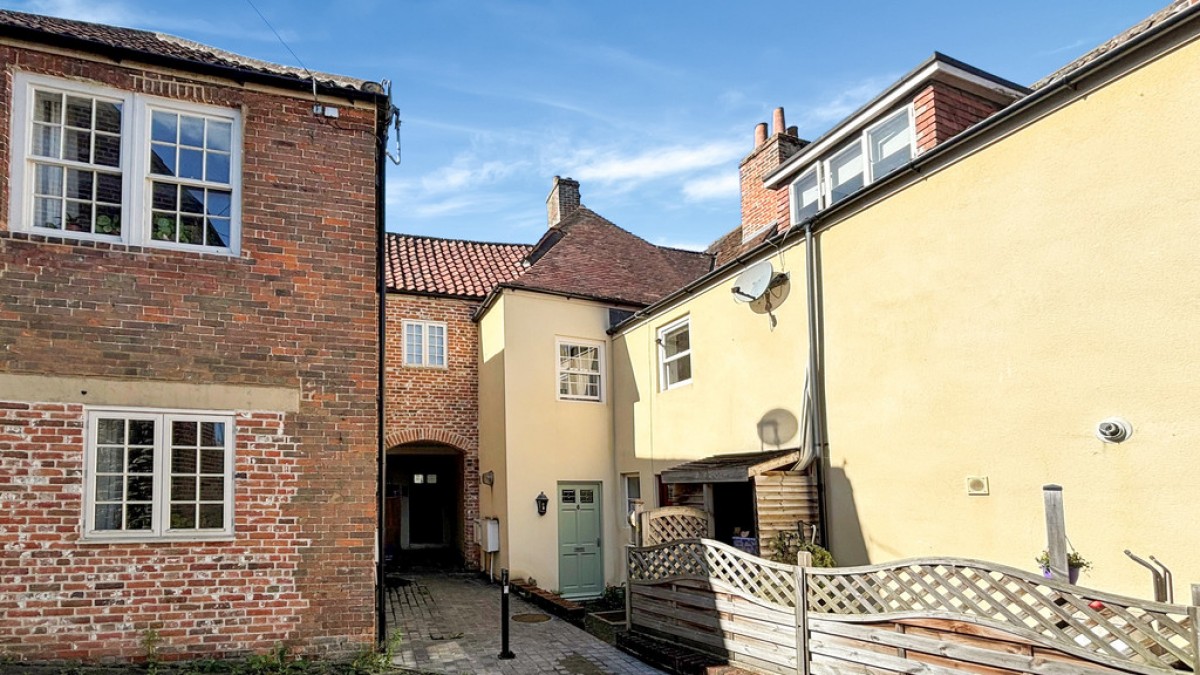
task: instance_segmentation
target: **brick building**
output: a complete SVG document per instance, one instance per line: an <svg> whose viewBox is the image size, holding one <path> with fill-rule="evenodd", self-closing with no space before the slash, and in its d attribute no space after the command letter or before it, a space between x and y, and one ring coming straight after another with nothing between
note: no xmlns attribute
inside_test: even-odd
<svg viewBox="0 0 1200 675"><path fill-rule="evenodd" d="M387 563L432 563L478 569L480 561L474 528L479 514L478 325L471 319L480 302L495 285L515 279L523 270L521 263L532 247L527 245L488 243L391 234L387 235L387 320L385 374L385 442L387 457L384 553ZM422 518L409 518L418 511Z"/></svg>
<svg viewBox="0 0 1200 675"><path fill-rule="evenodd" d="M282 643L307 652L347 653L375 641L375 551L379 352L375 274L378 230L377 151L387 97L376 83L303 72L248 59L169 36L0 10L0 114L11 133L0 135L0 564L0 654L19 658L100 660L137 658L145 636L157 632L164 657L237 654ZM314 111L314 103L338 110L337 123Z"/></svg>

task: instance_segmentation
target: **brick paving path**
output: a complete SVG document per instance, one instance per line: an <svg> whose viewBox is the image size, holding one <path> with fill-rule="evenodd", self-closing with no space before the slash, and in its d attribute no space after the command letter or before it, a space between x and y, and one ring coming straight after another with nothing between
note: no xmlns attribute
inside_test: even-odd
<svg viewBox="0 0 1200 675"><path fill-rule="evenodd" d="M541 623L510 622L510 648L516 655L516 659L503 661L497 659L500 649L500 592L498 584L490 584L472 575L419 575L404 575L411 583L389 589L389 629L400 631L402 638L394 661L397 666L437 673L453 674L510 675L559 674L564 675L655 674L662 673L557 617ZM510 615L526 613L545 614L539 609L512 595Z"/></svg>

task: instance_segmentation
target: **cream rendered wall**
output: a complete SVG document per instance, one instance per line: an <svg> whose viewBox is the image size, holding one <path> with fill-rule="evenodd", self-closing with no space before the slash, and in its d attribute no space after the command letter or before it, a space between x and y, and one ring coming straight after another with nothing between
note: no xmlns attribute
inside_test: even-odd
<svg viewBox="0 0 1200 675"><path fill-rule="evenodd" d="M762 441L758 424L774 410L794 419L796 430L802 428L808 336L803 246L799 245L769 259L775 271L790 274L786 296L773 311L778 324L772 329L769 317L733 300L734 277L705 290L698 291L679 307L671 309L614 336L616 394L615 429L618 472L639 472L646 507L654 507L654 475L681 462L721 454L750 452L802 446L804 433L798 431L776 444ZM690 321L692 383L662 391L658 369L658 330L687 315Z"/></svg>
<svg viewBox="0 0 1200 675"><path fill-rule="evenodd" d="M481 485L479 490L480 512L482 518L500 518L501 547L496 555L495 571L508 566L507 503L506 425L505 376L505 296L500 296L479 321L480 349L479 388L480 474L494 471L494 486Z"/></svg>
<svg viewBox="0 0 1200 675"><path fill-rule="evenodd" d="M842 565L929 555L961 555L1029 568L1046 543L1040 486L1057 482L1065 487L1067 529L1073 545L1096 565L1081 583L1122 593L1151 596L1149 574L1123 556L1123 549L1156 556L1176 571L1176 597L1187 598L1187 584L1200 581L1198 501L1200 481L1200 357L1200 236L1195 157L1200 157L1200 48L1193 42L833 226L818 240L822 269L831 545ZM617 386L616 435L619 471L658 470L676 460L755 448L754 423L768 406L798 407L805 360L802 244L785 250L797 285L774 333L729 298L728 282L615 337ZM692 387L656 394L653 330L686 312L694 318ZM1125 416L1135 428L1131 441L1105 445L1092 435L1097 422L1112 415ZM988 476L991 495L967 497L966 476Z"/></svg>
<svg viewBox="0 0 1200 675"><path fill-rule="evenodd" d="M933 554L976 556L1027 568L1045 545L1040 486L1050 482L1064 485L1068 533L1074 546L1096 564L1083 583L1127 593L1150 594L1149 574L1123 556L1123 549L1155 554L1176 572L1176 597L1185 597L1186 583L1199 581L1200 502L1200 422L1195 401L1200 400L1200 277L1196 157L1200 157L1200 46L1194 43L1117 81L850 219L822 236L828 422L832 448L833 544L847 563ZM1111 415L1125 416L1136 429L1130 442L1106 446L1092 434L1097 423ZM991 496L967 497L963 482L970 474L990 477Z"/></svg>
<svg viewBox="0 0 1200 675"><path fill-rule="evenodd" d="M603 402L557 400L557 337L604 342L606 367L602 379L604 389L610 387L612 357L607 335L608 305L531 292L506 290L504 296L504 372L506 473L508 522L504 555L513 577L534 577L542 588L558 590L558 551L557 486L560 481L601 482L604 513L602 518L604 567L607 584L619 582L623 567L619 567L622 541L617 541L618 525L610 507L621 499L612 454L612 395L605 390ZM551 499L546 516L537 516L535 498L542 491Z"/></svg>

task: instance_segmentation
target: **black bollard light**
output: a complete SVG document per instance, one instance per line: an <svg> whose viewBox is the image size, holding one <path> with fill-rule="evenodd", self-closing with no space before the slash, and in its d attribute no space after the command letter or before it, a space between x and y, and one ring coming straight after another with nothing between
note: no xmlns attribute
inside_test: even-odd
<svg viewBox="0 0 1200 675"><path fill-rule="evenodd" d="M515 659L515 654L509 649L509 572L507 568L501 570L501 584L502 588L501 607L501 616L502 648L498 658L501 660L506 660Z"/></svg>

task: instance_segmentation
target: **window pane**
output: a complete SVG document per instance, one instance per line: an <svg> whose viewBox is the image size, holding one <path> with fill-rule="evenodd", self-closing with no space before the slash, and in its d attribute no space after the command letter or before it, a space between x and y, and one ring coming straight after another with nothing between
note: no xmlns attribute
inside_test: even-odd
<svg viewBox="0 0 1200 675"><path fill-rule="evenodd" d="M154 448L137 448L131 447L128 451L128 458L127 469L128 473L147 474L154 472Z"/></svg>
<svg viewBox="0 0 1200 675"><path fill-rule="evenodd" d="M83 232L92 232L92 208L90 203L82 203L75 201L67 201L65 211L66 229L70 231Z"/></svg>
<svg viewBox="0 0 1200 675"><path fill-rule="evenodd" d="M205 180L213 182L222 183L226 184L230 183L230 165L231 159L229 155L217 153L208 153L206 157L206 165Z"/></svg>
<svg viewBox="0 0 1200 675"><path fill-rule="evenodd" d="M39 197L35 199L34 226L53 229L61 229L63 216L62 214L63 202L61 199L53 199Z"/></svg>
<svg viewBox="0 0 1200 675"><path fill-rule="evenodd" d="M174 146L168 146L156 143L151 147L151 173L161 175L174 176L176 172L176 151Z"/></svg>
<svg viewBox="0 0 1200 675"><path fill-rule="evenodd" d="M98 131L102 131L112 133L119 133L121 130L121 104L102 101L95 101L95 127Z"/></svg>
<svg viewBox="0 0 1200 675"><path fill-rule="evenodd" d="M86 163L91 163L91 139L92 137L91 132L67 129L64 135L64 145L62 158L68 160Z"/></svg>
<svg viewBox="0 0 1200 675"><path fill-rule="evenodd" d="M35 194L39 194L53 196L62 196L63 192L63 178L64 172L63 168L56 166L37 164L35 174Z"/></svg>
<svg viewBox="0 0 1200 675"><path fill-rule="evenodd" d="M67 177L66 196L71 198L91 200L93 196L94 182L94 173L89 171L83 171L71 169L66 172Z"/></svg>
<svg viewBox="0 0 1200 675"><path fill-rule="evenodd" d="M171 499L177 501L194 501L196 498L196 478L192 476L174 476L171 480Z"/></svg>
<svg viewBox="0 0 1200 675"><path fill-rule="evenodd" d="M191 149L182 146L179 150L178 176L184 178L199 180L203 178L203 151Z"/></svg>
<svg viewBox="0 0 1200 675"><path fill-rule="evenodd" d="M231 226L229 218L207 218L206 245L228 248L231 244Z"/></svg>
<svg viewBox="0 0 1200 675"><path fill-rule="evenodd" d="M203 147L204 120L201 118L184 115L179 116L179 128L180 132L179 141L180 144L194 147Z"/></svg>
<svg viewBox="0 0 1200 675"><path fill-rule="evenodd" d="M418 323L410 323L404 325L405 337L405 363L408 365L422 365L424 361L423 352L423 325Z"/></svg>
<svg viewBox="0 0 1200 675"><path fill-rule="evenodd" d="M130 445L152 445L154 442L154 432L155 424L154 420L129 420L129 439L128 441Z"/></svg>
<svg viewBox="0 0 1200 675"><path fill-rule="evenodd" d="M186 213L195 213L199 214L204 212L205 191L201 188L181 188L180 211Z"/></svg>
<svg viewBox="0 0 1200 675"><path fill-rule="evenodd" d="M202 449L200 452L201 459L200 464L200 472L207 474L223 474L225 465L224 449Z"/></svg>
<svg viewBox="0 0 1200 675"><path fill-rule="evenodd" d="M211 150L228 152L231 148L231 123L208 120L207 125L206 147Z"/></svg>
<svg viewBox="0 0 1200 675"><path fill-rule="evenodd" d="M108 206L98 205L96 208L96 214L94 226L94 231L98 234L114 235L119 236L121 232L120 224L121 218L120 206Z"/></svg>
<svg viewBox="0 0 1200 675"><path fill-rule="evenodd" d="M67 96L66 119L66 124L69 126L84 129L92 129L92 100L88 98L84 98L72 96Z"/></svg>
<svg viewBox="0 0 1200 675"><path fill-rule="evenodd" d="M35 124L33 128L32 149L32 155L59 159L62 134L60 127Z"/></svg>
<svg viewBox="0 0 1200 675"><path fill-rule="evenodd" d="M154 211L152 215L152 236L155 240L174 241L176 233L176 218L175 214Z"/></svg>
<svg viewBox="0 0 1200 675"><path fill-rule="evenodd" d="M691 379L690 359L690 355L687 355L668 363L666 367L667 369L667 378L668 384L673 384Z"/></svg>
<svg viewBox="0 0 1200 675"><path fill-rule="evenodd" d="M191 448L174 448L172 451L172 460L171 469L173 473L195 473L197 468L197 451Z"/></svg>
<svg viewBox="0 0 1200 675"><path fill-rule="evenodd" d="M427 357L427 365L436 366L445 366L445 331L444 327L436 325L427 325L428 336L427 345L428 352Z"/></svg>
<svg viewBox="0 0 1200 675"><path fill-rule="evenodd" d="M627 496L632 499L636 499L641 497L640 492L640 481L638 476L626 476L627 492Z"/></svg>
<svg viewBox="0 0 1200 675"><path fill-rule="evenodd" d="M223 447L225 443L225 423L221 422L202 422L201 427L200 445L210 447Z"/></svg>
<svg viewBox="0 0 1200 675"><path fill-rule="evenodd" d="M172 504L171 509L170 527L173 529L194 529L196 526L196 504Z"/></svg>
<svg viewBox="0 0 1200 675"><path fill-rule="evenodd" d="M907 109L888 120L868 134L868 146L870 150L872 179L877 180L894 170L908 163L911 159L911 131Z"/></svg>
<svg viewBox="0 0 1200 675"><path fill-rule="evenodd" d="M196 427L196 423L187 421L174 421L172 424L172 445L195 445L197 440Z"/></svg>
<svg viewBox="0 0 1200 675"><path fill-rule="evenodd" d="M801 220L815 214L819 209L819 198L820 194L817 170L812 170L796 182L794 186L794 194L797 201L797 219Z"/></svg>
<svg viewBox="0 0 1200 675"><path fill-rule="evenodd" d="M218 190L208 190L207 197L206 210L209 215L227 217L231 215L231 193Z"/></svg>
<svg viewBox="0 0 1200 675"><path fill-rule="evenodd" d="M96 469L97 473L122 473L125 464L124 457L124 449L120 447L102 447L97 448L97 456Z"/></svg>
<svg viewBox="0 0 1200 675"><path fill-rule="evenodd" d="M95 145L95 152L94 163L98 165L116 167L120 166L120 137L106 134L96 134L94 139Z"/></svg>
<svg viewBox="0 0 1200 675"><path fill-rule="evenodd" d="M124 444L125 440L125 420L121 419L100 419L98 422L98 442L102 444Z"/></svg>
<svg viewBox="0 0 1200 675"><path fill-rule="evenodd" d="M202 477L200 480L199 499L205 501L220 501L224 499L224 477Z"/></svg>
<svg viewBox="0 0 1200 675"><path fill-rule="evenodd" d="M152 140L157 141L161 141L174 144L177 139L177 118L176 114L159 111L152 112Z"/></svg>
<svg viewBox="0 0 1200 675"><path fill-rule="evenodd" d="M669 358L690 349L690 326L687 325L674 329L663 336L663 347L665 356Z"/></svg>
<svg viewBox="0 0 1200 675"><path fill-rule="evenodd" d="M126 506L126 530L149 530L152 526L152 514L153 508L151 504L130 504Z"/></svg>
<svg viewBox="0 0 1200 675"><path fill-rule="evenodd" d="M828 164L831 186L830 204L838 202L859 189L863 186L863 166L861 145L857 142L830 159Z"/></svg>
<svg viewBox="0 0 1200 675"><path fill-rule="evenodd" d="M127 491L126 495L126 499L131 501L147 502L153 500L153 477L148 475L133 475L128 477L126 487Z"/></svg>
<svg viewBox="0 0 1200 675"><path fill-rule="evenodd" d="M62 95L57 93L39 91L35 94L34 117L36 121L58 124L62 124Z"/></svg>
<svg viewBox="0 0 1200 675"><path fill-rule="evenodd" d="M224 518L224 504L201 504L199 508L200 513L199 528L214 528L219 529L225 527Z"/></svg>
<svg viewBox="0 0 1200 675"><path fill-rule="evenodd" d="M112 204L121 204L122 194L121 176L104 173L96 173L96 198L97 202Z"/></svg>
<svg viewBox="0 0 1200 675"><path fill-rule="evenodd" d="M121 504L97 504L95 510L95 530L122 530L122 514L123 508Z"/></svg>
<svg viewBox="0 0 1200 675"><path fill-rule="evenodd" d="M116 476L98 476L96 482L96 489L95 498L97 502L120 502L124 497L124 478L118 475Z"/></svg>

